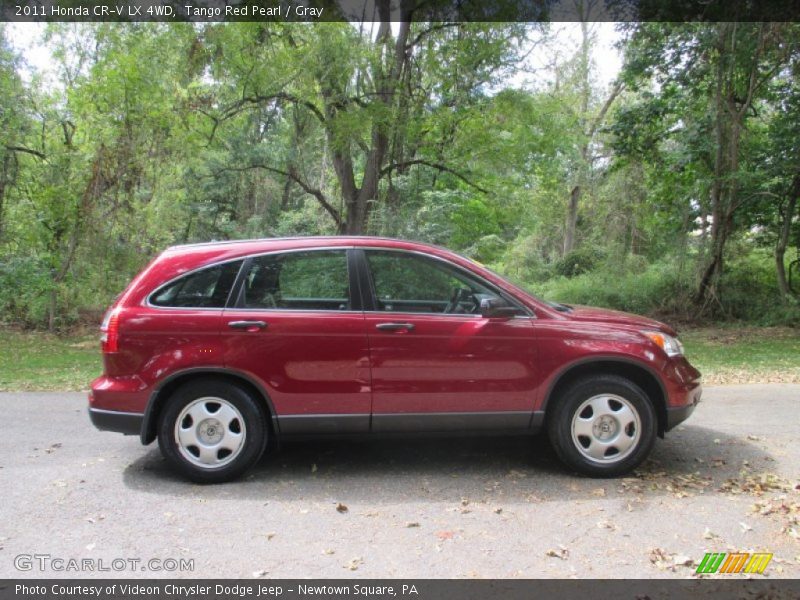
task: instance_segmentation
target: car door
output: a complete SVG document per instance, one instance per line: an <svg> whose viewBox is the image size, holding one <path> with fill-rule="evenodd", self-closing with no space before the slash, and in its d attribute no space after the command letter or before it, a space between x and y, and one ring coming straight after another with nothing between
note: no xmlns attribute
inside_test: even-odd
<svg viewBox="0 0 800 600"><path fill-rule="evenodd" d="M508 296L476 275L439 258L415 252L377 249L359 251L363 285L369 290L365 318L370 344L372 383L372 431L401 431L493 429L524 429L530 426L536 381L536 351L531 314L520 306L522 316L507 318L483 318L480 313L480 300L501 298L509 302Z"/></svg>
<svg viewBox="0 0 800 600"><path fill-rule="evenodd" d="M360 298L349 275L348 252L346 248L335 248L272 253L250 258L244 265L234 305L223 312L223 335L227 367L250 374L263 384L270 398L282 434L309 433L346 433L368 431L371 398L368 343Z"/></svg>

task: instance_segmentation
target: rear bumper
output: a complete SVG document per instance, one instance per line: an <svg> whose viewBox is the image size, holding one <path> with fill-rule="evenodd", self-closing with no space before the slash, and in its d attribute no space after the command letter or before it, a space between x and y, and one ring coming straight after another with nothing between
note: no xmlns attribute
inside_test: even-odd
<svg viewBox="0 0 800 600"><path fill-rule="evenodd" d="M93 408L89 408L89 413L91 421L96 428L102 431L110 431L122 433L126 435L140 435L142 425L144 418L144 414L113 411Z"/></svg>

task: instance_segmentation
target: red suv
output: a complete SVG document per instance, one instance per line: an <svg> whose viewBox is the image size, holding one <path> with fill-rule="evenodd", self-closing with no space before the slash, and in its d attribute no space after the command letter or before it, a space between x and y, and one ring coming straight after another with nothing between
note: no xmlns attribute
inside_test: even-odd
<svg viewBox="0 0 800 600"><path fill-rule="evenodd" d="M91 420L99 429L139 435L144 445L157 439L163 455L180 473L197 482L221 482L237 477L259 460L272 439L309 435L479 431L531 435L545 428L559 457L572 468L590 476L616 476L632 470L646 458L657 438L688 417L701 396L700 373L688 363L672 328L653 320L614 311L549 303L535 297L473 261L441 248L407 241L367 237L310 237L226 242L178 246L166 250L133 280L105 317L102 327L104 374L92 383L89 401Z"/></svg>

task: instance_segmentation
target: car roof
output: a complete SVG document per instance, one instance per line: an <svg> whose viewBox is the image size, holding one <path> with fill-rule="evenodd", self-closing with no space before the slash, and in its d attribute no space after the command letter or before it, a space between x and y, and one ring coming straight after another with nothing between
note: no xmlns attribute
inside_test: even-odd
<svg viewBox="0 0 800 600"><path fill-rule="evenodd" d="M361 246L394 248L410 250L424 250L452 257L455 253L443 247L425 243L394 238L375 236L296 236L294 237L284 237L214 241L171 246L164 251L165 255L173 256L205 255L209 254L226 255L231 257L255 253L308 248Z"/></svg>
<svg viewBox="0 0 800 600"><path fill-rule="evenodd" d="M373 242L407 244L417 244L428 247L439 247L426 243L381 236L334 235L326 236L294 236L223 240L173 245L169 249L174 250L234 245L290 245L294 243L310 242L315 244L328 241L340 245L368 245Z"/></svg>

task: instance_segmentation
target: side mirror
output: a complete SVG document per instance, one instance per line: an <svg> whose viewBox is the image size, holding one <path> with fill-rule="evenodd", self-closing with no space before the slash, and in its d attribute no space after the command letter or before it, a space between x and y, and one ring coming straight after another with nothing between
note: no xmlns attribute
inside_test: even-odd
<svg viewBox="0 0 800 600"><path fill-rule="evenodd" d="M483 298L480 303L481 316L484 318L495 319L509 319L524 313L519 308L509 305L505 300L498 298Z"/></svg>

